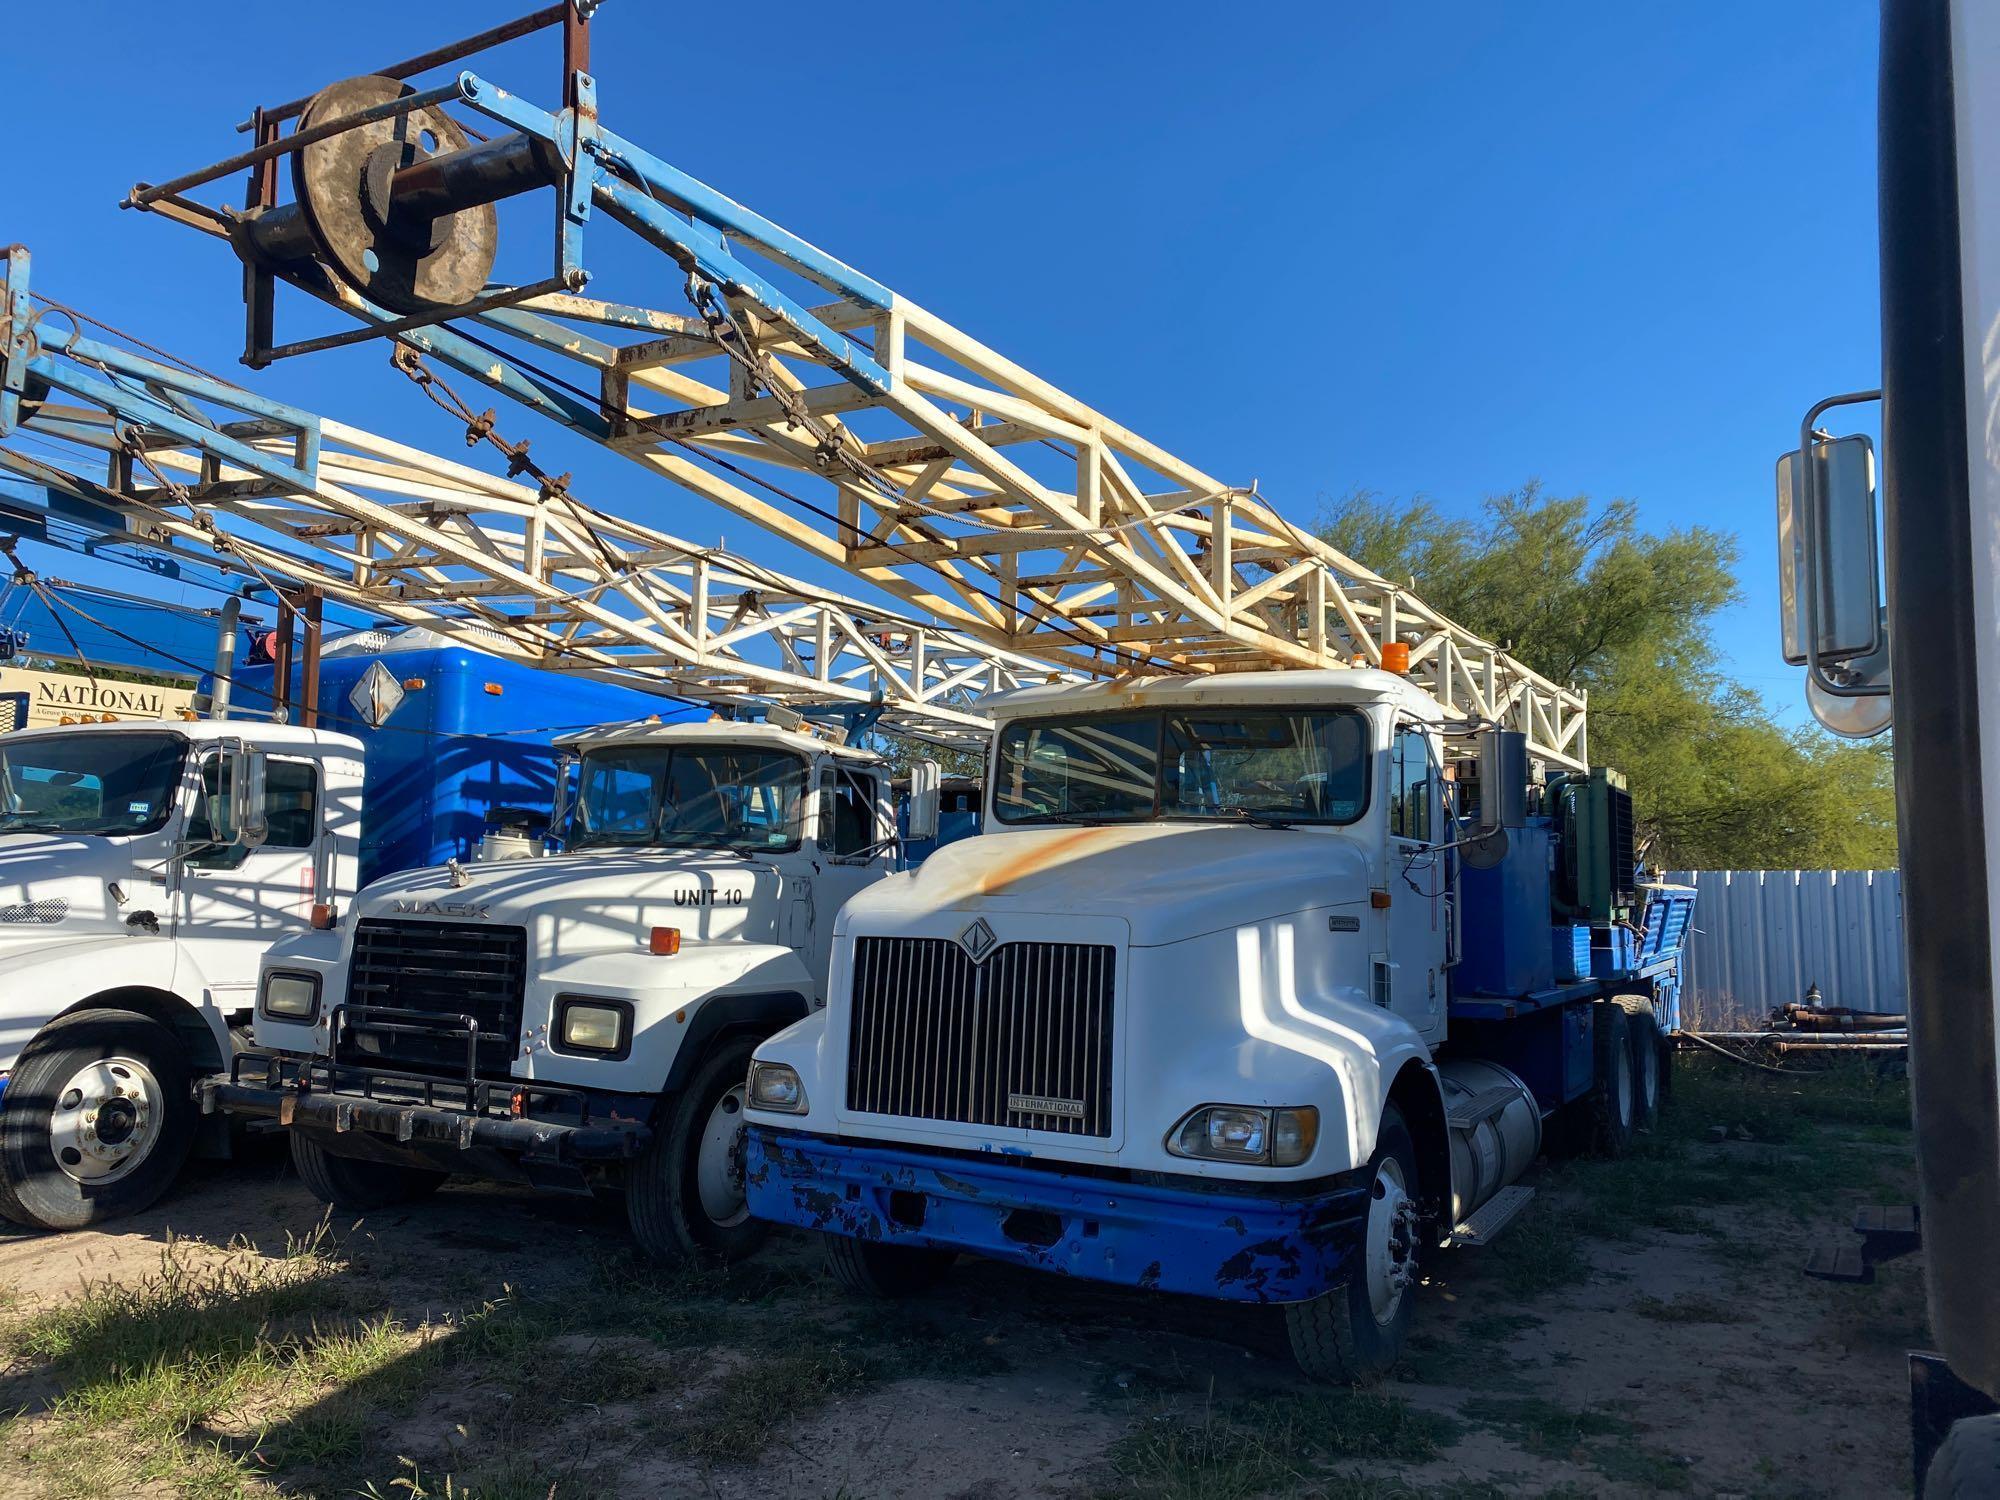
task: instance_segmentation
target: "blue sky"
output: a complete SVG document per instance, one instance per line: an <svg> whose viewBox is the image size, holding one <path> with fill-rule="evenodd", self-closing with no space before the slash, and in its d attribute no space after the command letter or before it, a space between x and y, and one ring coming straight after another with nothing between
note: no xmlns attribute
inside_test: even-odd
<svg viewBox="0 0 2000 1500"><path fill-rule="evenodd" d="M1696 7L1117 4L815 7L775 2L716 13L611 0L598 21L596 69L607 122L1227 480L1251 480L1300 521L1354 487L1475 512L1483 496L1538 477L1552 493L1634 498L1648 528L1704 524L1739 536L1744 602L1719 623L1732 669L1798 722L1798 682L1777 660L1770 465L1813 399L1878 380L1874 215L1874 6L1854 0ZM29 243L41 287L227 374L242 334L234 262L208 240L115 206L134 178L162 178L240 148L229 127L257 100L282 99L505 18L512 6L353 0L333 11L188 2L169 6L33 6L9 21L16 45L0 68L16 118L38 120L0 171L0 239ZM372 352L292 362L248 379L263 391L447 452L457 441ZM505 424L578 469L580 490L671 529L808 573L781 543L606 458L563 449L521 413ZM524 45L492 77L551 104L552 55ZM60 559L48 571L92 577L88 565Z"/></svg>

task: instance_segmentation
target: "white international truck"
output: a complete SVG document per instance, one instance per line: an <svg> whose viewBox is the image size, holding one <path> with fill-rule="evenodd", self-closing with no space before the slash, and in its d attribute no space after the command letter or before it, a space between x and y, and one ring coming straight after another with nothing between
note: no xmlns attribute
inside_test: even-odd
<svg viewBox="0 0 2000 1500"><path fill-rule="evenodd" d="M365 887L334 930L307 932L275 946L265 960L253 1029L258 1050L205 1088L207 1108L284 1124L301 1177L325 1201L359 1211L420 1197L454 1174L623 1195L634 1236L655 1257L738 1256L755 1248L767 1227L749 1218L742 1188L742 1109L748 1061L756 1043L824 1006L837 911L857 892L887 877L899 861L889 764L880 756L802 729L723 722L608 727L568 742L578 761L565 851L557 856L410 871ZM936 766L922 762L912 795L912 838L935 831Z"/></svg>
<svg viewBox="0 0 2000 1500"><path fill-rule="evenodd" d="M1630 799L1610 772L1539 772L1521 735L1451 717L1409 677L1371 668L1162 677L1102 685L1029 688L995 698L983 831L856 895L837 924L829 1004L758 1047L749 1076L746 1187L754 1215L823 1233L834 1273L853 1289L894 1294L926 1286L964 1251L1065 1275L1285 1309L1294 1350L1307 1373L1336 1380L1380 1375L1401 1352L1421 1264L1440 1243L1490 1240L1528 1198L1514 1183L1553 1134L1620 1152L1656 1111L1691 891L1642 881L1634 867Z"/></svg>
<svg viewBox="0 0 2000 1500"><path fill-rule="evenodd" d="M0 1214L25 1226L58 1229L86 1226L147 1206L172 1182L196 1140L195 1081L229 1062L234 1032L248 1024L260 958L270 943L311 929L355 883L363 761L361 744L346 735L286 725L179 720L73 724L0 735L0 1208Z"/></svg>

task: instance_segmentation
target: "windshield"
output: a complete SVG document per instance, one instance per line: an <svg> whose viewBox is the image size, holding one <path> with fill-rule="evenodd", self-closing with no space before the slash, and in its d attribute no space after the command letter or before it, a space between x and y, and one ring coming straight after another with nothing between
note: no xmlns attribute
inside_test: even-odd
<svg viewBox="0 0 2000 1500"><path fill-rule="evenodd" d="M185 739L172 733L119 732L0 736L0 832L56 832L93 835L124 835L154 832L164 825L171 813L183 763Z"/></svg>
<svg viewBox="0 0 2000 1500"><path fill-rule="evenodd" d="M1010 723L998 737L995 813L1005 823L1139 821L1157 819L1202 819L1312 824L1347 824L1359 819L1369 800L1368 720L1356 711L1205 710L1141 715L1094 715Z"/></svg>
<svg viewBox="0 0 2000 1500"><path fill-rule="evenodd" d="M725 746L642 746L612 747L586 753L581 762L579 799L570 847L641 846L735 848L746 852L790 850L800 842L799 809L806 782L806 763L798 756L768 750Z"/></svg>

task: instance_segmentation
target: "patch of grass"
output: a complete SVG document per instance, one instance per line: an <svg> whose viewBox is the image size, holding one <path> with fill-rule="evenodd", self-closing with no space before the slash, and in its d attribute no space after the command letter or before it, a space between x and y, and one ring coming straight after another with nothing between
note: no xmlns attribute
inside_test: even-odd
<svg viewBox="0 0 2000 1500"><path fill-rule="evenodd" d="M870 1382L866 1370L836 1346L814 1352L767 1357L733 1368L701 1401L693 1420L670 1432L670 1440L690 1457L711 1462L749 1459L762 1451L780 1427Z"/></svg>
<svg viewBox="0 0 2000 1500"><path fill-rule="evenodd" d="M1455 1439L1458 1428L1447 1418L1418 1410L1399 1398L1375 1392L1330 1390L1217 1405L1205 1402L1194 1415L1165 1410L1150 1416L1111 1449L1110 1465L1119 1482L1117 1493L1152 1500L1233 1500L1309 1482L1315 1495L1367 1497L1398 1492L1365 1477L1331 1472L1334 1461L1373 1460L1415 1464L1432 1459Z"/></svg>
<svg viewBox="0 0 2000 1500"><path fill-rule="evenodd" d="M1716 1299L1698 1292L1680 1294L1670 1299L1642 1296L1634 1302L1633 1309L1638 1315L1657 1322L1690 1324L1730 1324L1745 1321L1740 1311Z"/></svg>
<svg viewBox="0 0 2000 1500"><path fill-rule="evenodd" d="M1684 1467L1640 1442L1630 1420L1601 1408L1575 1408L1538 1396L1478 1397L1464 1404L1465 1417L1503 1430L1522 1450L1542 1458L1589 1465L1609 1479L1633 1483L1654 1491L1685 1490L1690 1484Z"/></svg>
<svg viewBox="0 0 2000 1500"><path fill-rule="evenodd" d="M371 1481L355 1493L367 1500L578 1500L612 1493L580 1470L580 1462L560 1469L516 1455L485 1460L463 1474L432 1474L428 1479L417 1464L406 1458L398 1461L403 1472L381 1486Z"/></svg>

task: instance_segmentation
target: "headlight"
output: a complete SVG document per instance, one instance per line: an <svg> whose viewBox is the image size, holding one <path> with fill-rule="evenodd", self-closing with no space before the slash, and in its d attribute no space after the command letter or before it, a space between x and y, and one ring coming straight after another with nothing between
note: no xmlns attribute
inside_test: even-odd
<svg viewBox="0 0 2000 1500"><path fill-rule="evenodd" d="M751 1107L780 1112L803 1113L807 1110L807 1101L801 1078L795 1069L786 1064L753 1060L750 1069L748 1089Z"/></svg>
<svg viewBox="0 0 2000 1500"><path fill-rule="evenodd" d="M560 1000L557 1033L562 1050L621 1059L629 1052L631 1008L621 1002L576 998Z"/></svg>
<svg viewBox="0 0 2000 1500"><path fill-rule="evenodd" d="M1309 1158L1316 1143L1318 1124L1317 1109L1310 1107L1268 1109L1248 1106L1210 1105L1193 1111L1169 1134L1166 1144L1170 1153L1181 1157L1278 1166L1297 1166Z"/></svg>
<svg viewBox="0 0 2000 1500"><path fill-rule="evenodd" d="M262 976L259 1008L267 1017L288 1021L311 1021L319 1009L320 981L318 974L287 971L271 971Z"/></svg>

